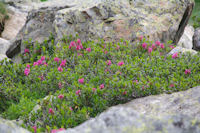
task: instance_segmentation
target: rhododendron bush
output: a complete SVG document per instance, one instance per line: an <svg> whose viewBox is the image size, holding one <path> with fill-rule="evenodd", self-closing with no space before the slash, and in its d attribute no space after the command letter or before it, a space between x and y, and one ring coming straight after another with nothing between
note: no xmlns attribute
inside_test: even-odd
<svg viewBox="0 0 200 133"><path fill-rule="evenodd" d="M20 119L24 121L23 126L34 132L57 131L76 126L88 119L95 116L109 107L115 105L128 102L133 99L146 96L185 90L195 86L200 85L200 54L192 56L188 53L183 55L177 53L167 56L167 54L174 46L169 43L164 44L158 41L153 42L140 38L137 43L133 44L123 40L117 43L106 43L100 39L97 43L92 41L83 43L80 39L73 39L70 37L66 37L54 47L54 38L50 36L50 39L45 41L41 44L33 44L25 41L26 47L22 55L23 63L19 64L7 63L4 62L0 67L0 105L1 115L8 119Z"/></svg>

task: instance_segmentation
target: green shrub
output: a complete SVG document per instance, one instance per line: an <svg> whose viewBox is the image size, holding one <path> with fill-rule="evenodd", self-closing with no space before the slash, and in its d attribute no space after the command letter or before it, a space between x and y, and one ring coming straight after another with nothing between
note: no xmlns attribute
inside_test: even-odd
<svg viewBox="0 0 200 133"><path fill-rule="evenodd" d="M76 126L86 120L95 116L109 107L115 105L128 102L133 99L150 95L154 95L162 93L170 93L185 90L200 84L200 65L199 53L193 57L189 54L180 55L176 58L171 56L165 56L173 47L170 43L164 44L158 43L153 46L152 42L144 39L137 44L133 45L126 41L122 40L118 43L106 43L101 40L96 44L93 41L82 43L78 40L72 43L72 37L65 37L61 43L57 44L57 47L53 46L54 40L53 35L50 39L41 44L37 44L33 45L25 41L26 47L22 56L24 64L15 64L9 63L0 66L0 73L1 77L0 88L0 95L5 96L0 98L7 102L7 107L0 106L1 110L4 110L4 117L13 119L20 118L24 120L24 126L32 131L32 126L38 126L37 132L42 132L57 128L67 128ZM27 115L36 103L41 107ZM18 111L12 115L14 110Z"/></svg>
<svg viewBox="0 0 200 133"><path fill-rule="evenodd" d="M190 24L192 24L194 28L196 28L200 27L200 0L195 0L195 6L190 20Z"/></svg>
<svg viewBox="0 0 200 133"><path fill-rule="evenodd" d="M26 117L28 117L28 115L32 110L35 105L36 105L36 101L33 99L28 98L24 97L22 97L19 102L18 104L12 104L8 109L3 115L7 117L7 119L17 119L21 116Z"/></svg>

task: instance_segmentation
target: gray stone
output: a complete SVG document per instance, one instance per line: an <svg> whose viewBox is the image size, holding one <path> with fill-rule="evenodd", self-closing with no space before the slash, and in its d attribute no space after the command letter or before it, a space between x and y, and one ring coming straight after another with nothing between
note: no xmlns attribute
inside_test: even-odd
<svg viewBox="0 0 200 133"><path fill-rule="evenodd" d="M185 28L184 32L180 40L179 39L178 46L184 47L182 48L192 49L193 45L193 41L194 29L192 26L188 25L185 27Z"/></svg>
<svg viewBox="0 0 200 133"><path fill-rule="evenodd" d="M0 118L0 133L30 133L30 132L20 127L15 123L11 121Z"/></svg>
<svg viewBox="0 0 200 133"><path fill-rule="evenodd" d="M200 28L197 28L195 31L193 38L193 49L200 51Z"/></svg>
<svg viewBox="0 0 200 133"><path fill-rule="evenodd" d="M11 40L15 38L20 30L21 30L24 25L25 25L27 13L22 12L19 10L11 6L8 6L8 13L9 19L8 19L5 21L4 30L1 35L1 37L7 39L7 40Z"/></svg>
<svg viewBox="0 0 200 133"><path fill-rule="evenodd" d="M0 54L6 54L6 52L10 46L11 44L9 41L2 38L0 38Z"/></svg>
<svg viewBox="0 0 200 133"><path fill-rule="evenodd" d="M22 40L26 40L30 38L34 41L42 41L48 36L51 31L55 37L57 41L61 39L64 35L74 35L79 34L81 41L96 40L100 38L104 39L106 41L118 41L122 38L132 41L136 41L137 38L142 35L147 37L148 36L150 40L156 41L159 40L164 42L168 40L174 40L175 45L182 35L184 29L187 24L193 8L194 2L193 0L186 0L182 1L178 0L162 0L140 1L136 0L132 1L128 0L72 0L50 0L52 1L37 3L32 3L33 10L29 12L28 18L25 25L10 48L7 52L8 57L12 57L21 51L23 53L24 47L22 44Z"/></svg>
<svg viewBox="0 0 200 133"><path fill-rule="evenodd" d="M199 102L200 94L200 86L192 88L186 91L169 94L164 94L156 96L149 96L144 98L140 98L132 101L126 104L112 107L95 118L93 118L74 128L63 131L58 133L159 133L163 132L170 133L200 133L200 100Z"/></svg>
<svg viewBox="0 0 200 133"><path fill-rule="evenodd" d="M5 54L0 54L0 62L5 59L8 58Z"/></svg>
<svg viewBox="0 0 200 133"><path fill-rule="evenodd" d="M193 55L197 54L198 52L192 49L183 48L183 47L178 46L176 47L170 51L167 55L170 56L168 55L173 55L175 53L184 54L189 53Z"/></svg>

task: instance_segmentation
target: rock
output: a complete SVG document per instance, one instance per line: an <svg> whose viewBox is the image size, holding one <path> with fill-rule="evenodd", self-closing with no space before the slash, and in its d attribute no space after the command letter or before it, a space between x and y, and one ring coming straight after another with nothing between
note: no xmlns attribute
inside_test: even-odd
<svg viewBox="0 0 200 133"><path fill-rule="evenodd" d="M170 56L168 55L173 55L174 53L178 53L182 54L189 53L193 55L197 54L198 52L194 50L185 48L178 46L176 47L170 51L167 55Z"/></svg>
<svg viewBox="0 0 200 133"><path fill-rule="evenodd" d="M8 9L8 13L9 19L5 21L4 30L2 33L1 37L7 39L7 40L11 40L15 38L18 33L22 28L25 25L27 13L22 12L19 10L13 7L9 6Z"/></svg>
<svg viewBox="0 0 200 133"><path fill-rule="evenodd" d="M144 98L140 98L123 105L119 105L111 108L101 114L97 117L89 120L78 126L72 129L68 129L58 133L159 133L163 132L172 133L199 133L200 131L200 86L181 92L170 94L164 94L156 96L149 96Z"/></svg>
<svg viewBox="0 0 200 133"><path fill-rule="evenodd" d="M0 62L5 59L8 58L5 54L0 54Z"/></svg>
<svg viewBox="0 0 200 133"><path fill-rule="evenodd" d="M0 118L0 133L30 133L30 132L16 125L14 122Z"/></svg>
<svg viewBox="0 0 200 133"><path fill-rule="evenodd" d="M195 31L193 38L193 49L200 51L200 28L197 28Z"/></svg>
<svg viewBox="0 0 200 133"><path fill-rule="evenodd" d="M185 28L184 32L179 42L178 41L178 46L180 46L184 48L191 49L192 49L193 45L193 41L194 29L192 26L188 25L185 27Z"/></svg>
<svg viewBox="0 0 200 133"><path fill-rule="evenodd" d="M2 38L0 38L0 54L6 54L6 52L10 46L11 44L9 41Z"/></svg>
<svg viewBox="0 0 200 133"><path fill-rule="evenodd" d="M132 1L128 0L63 0L52 0L47 2L35 3L32 4L34 10L30 11L28 18L25 25L18 35L16 39L10 48L7 52L8 57L12 57L21 51L23 53L24 47L22 44L22 40L26 40L31 37L33 41L41 41L47 37L51 31L55 37L57 41L61 39L65 35L74 35L79 34L81 41L96 40L100 38L104 39L106 41L119 41L121 37L127 40L134 41L141 35L147 36L152 40L159 40L161 41L174 40L175 45L181 36L191 14L194 4L193 0L186 0L182 1L172 0L160 0L142 1L136 0Z"/></svg>

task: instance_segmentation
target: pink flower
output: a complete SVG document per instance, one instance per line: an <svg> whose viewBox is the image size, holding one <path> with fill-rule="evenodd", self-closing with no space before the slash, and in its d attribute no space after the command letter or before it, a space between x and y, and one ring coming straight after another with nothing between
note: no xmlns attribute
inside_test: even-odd
<svg viewBox="0 0 200 133"><path fill-rule="evenodd" d="M56 61L58 64L60 59L57 57L55 57L54 59L55 63Z"/></svg>
<svg viewBox="0 0 200 133"><path fill-rule="evenodd" d="M173 59L178 58L178 53L177 52L173 54L172 57Z"/></svg>
<svg viewBox="0 0 200 133"><path fill-rule="evenodd" d="M133 80L133 84L134 83L138 84L138 80Z"/></svg>
<svg viewBox="0 0 200 133"><path fill-rule="evenodd" d="M120 66L124 65L124 62L122 61L121 60L118 64L118 66Z"/></svg>
<svg viewBox="0 0 200 133"><path fill-rule="evenodd" d="M34 66L38 65L38 62L34 62L33 65Z"/></svg>
<svg viewBox="0 0 200 133"><path fill-rule="evenodd" d="M80 45L77 45L76 48L77 51L81 49Z"/></svg>
<svg viewBox="0 0 200 133"><path fill-rule="evenodd" d="M104 84L101 84L100 87L100 89L103 89L105 87Z"/></svg>
<svg viewBox="0 0 200 133"><path fill-rule="evenodd" d="M141 42L143 40L143 36L140 36L139 39Z"/></svg>
<svg viewBox="0 0 200 133"><path fill-rule="evenodd" d="M29 53L29 49L26 49L25 47L24 51L25 55L27 53Z"/></svg>
<svg viewBox="0 0 200 133"><path fill-rule="evenodd" d="M76 91L76 95L80 96L81 92L81 90L80 89Z"/></svg>
<svg viewBox="0 0 200 133"><path fill-rule="evenodd" d="M78 82L81 84L85 83L84 82L84 78L80 78L82 79L78 79Z"/></svg>
<svg viewBox="0 0 200 133"><path fill-rule="evenodd" d="M59 66L58 69L58 71L62 72L63 70L63 68Z"/></svg>
<svg viewBox="0 0 200 133"><path fill-rule="evenodd" d="M78 53L77 54L78 56L82 56L84 54Z"/></svg>
<svg viewBox="0 0 200 133"><path fill-rule="evenodd" d="M61 82L59 82L58 85L59 88L62 88L63 87Z"/></svg>
<svg viewBox="0 0 200 133"><path fill-rule="evenodd" d="M142 46L145 50L147 48L147 44L145 43L143 43Z"/></svg>
<svg viewBox="0 0 200 133"><path fill-rule="evenodd" d="M25 66L28 68L30 68L30 65L28 64Z"/></svg>
<svg viewBox="0 0 200 133"><path fill-rule="evenodd" d="M65 97L63 96L65 95L62 94L58 95L59 100L60 99L63 99Z"/></svg>
<svg viewBox="0 0 200 133"><path fill-rule="evenodd" d="M164 49L164 45L165 44L161 43L160 46L163 50Z"/></svg>
<svg viewBox="0 0 200 133"><path fill-rule="evenodd" d="M38 77L41 79L39 80L43 81L44 80L44 76L42 75Z"/></svg>
<svg viewBox="0 0 200 133"><path fill-rule="evenodd" d="M45 56L42 56L41 59L41 61L44 61L45 60Z"/></svg>
<svg viewBox="0 0 200 133"><path fill-rule="evenodd" d="M155 44L158 46L160 46L160 41L156 41Z"/></svg>
<svg viewBox="0 0 200 133"><path fill-rule="evenodd" d="M148 53L151 53L152 52L152 48L150 46L148 49Z"/></svg>
<svg viewBox="0 0 200 133"><path fill-rule="evenodd" d="M68 108L72 111L73 111L73 108L71 107Z"/></svg>
<svg viewBox="0 0 200 133"><path fill-rule="evenodd" d="M123 74L119 71L116 71L116 74L121 74L119 75Z"/></svg>
<svg viewBox="0 0 200 133"><path fill-rule="evenodd" d="M37 61L38 65L41 65L42 64L42 60L41 59Z"/></svg>
<svg viewBox="0 0 200 133"><path fill-rule="evenodd" d="M77 39L77 43L80 45L81 44L81 40L79 39Z"/></svg>
<svg viewBox="0 0 200 133"><path fill-rule="evenodd" d="M154 44L152 44L152 49L156 49L156 45Z"/></svg>
<svg viewBox="0 0 200 133"><path fill-rule="evenodd" d="M48 113L50 114L54 114L54 112L52 108L50 108Z"/></svg>
<svg viewBox="0 0 200 133"><path fill-rule="evenodd" d="M55 129L51 130L51 133L57 133L61 131L62 131L66 130L63 128L59 128L61 129Z"/></svg>
<svg viewBox="0 0 200 133"><path fill-rule="evenodd" d="M82 44L79 45L81 50L82 48L83 50L83 45Z"/></svg>
<svg viewBox="0 0 200 133"><path fill-rule="evenodd" d="M96 90L96 88L92 88L93 92L97 91Z"/></svg>
<svg viewBox="0 0 200 133"><path fill-rule="evenodd" d="M185 74L188 75L186 74L191 74L191 69L185 69Z"/></svg>
<svg viewBox="0 0 200 133"><path fill-rule="evenodd" d="M124 90L123 95L126 95L127 93L127 91L125 91Z"/></svg>
<svg viewBox="0 0 200 133"><path fill-rule="evenodd" d="M107 51L103 52L106 54L109 52Z"/></svg>
<svg viewBox="0 0 200 133"><path fill-rule="evenodd" d="M86 48L86 51L91 52L91 48Z"/></svg>
<svg viewBox="0 0 200 133"><path fill-rule="evenodd" d="M45 62L43 62L44 67L45 66L47 66L49 65Z"/></svg>
<svg viewBox="0 0 200 133"><path fill-rule="evenodd" d="M106 63L109 67L112 63L110 60L107 60Z"/></svg>
<svg viewBox="0 0 200 133"><path fill-rule="evenodd" d="M170 87L175 87L175 85L174 84L170 84Z"/></svg>
<svg viewBox="0 0 200 133"><path fill-rule="evenodd" d="M37 131L37 126L32 126L33 130L34 128L34 133L38 132Z"/></svg>
<svg viewBox="0 0 200 133"><path fill-rule="evenodd" d="M105 72L109 72L111 70L109 69L105 69Z"/></svg>
<svg viewBox="0 0 200 133"><path fill-rule="evenodd" d="M75 45L76 45L74 41L73 41L71 42L70 43L69 48L72 49L70 48L75 47Z"/></svg>
<svg viewBox="0 0 200 133"><path fill-rule="evenodd" d="M119 50L120 48L120 46L118 44L116 50Z"/></svg>
<svg viewBox="0 0 200 133"><path fill-rule="evenodd" d="M28 76L30 72L30 69L26 68L25 67L24 73L27 77Z"/></svg>
<svg viewBox="0 0 200 133"><path fill-rule="evenodd" d="M66 66L66 60L62 60L60 66L62 67Z"/></svg>
<svg viewBox="0 0 200 133"><path fill-rule="evenodd" d="M174 47L173 45L169 45L169 46L172 50Z"/></svg>

